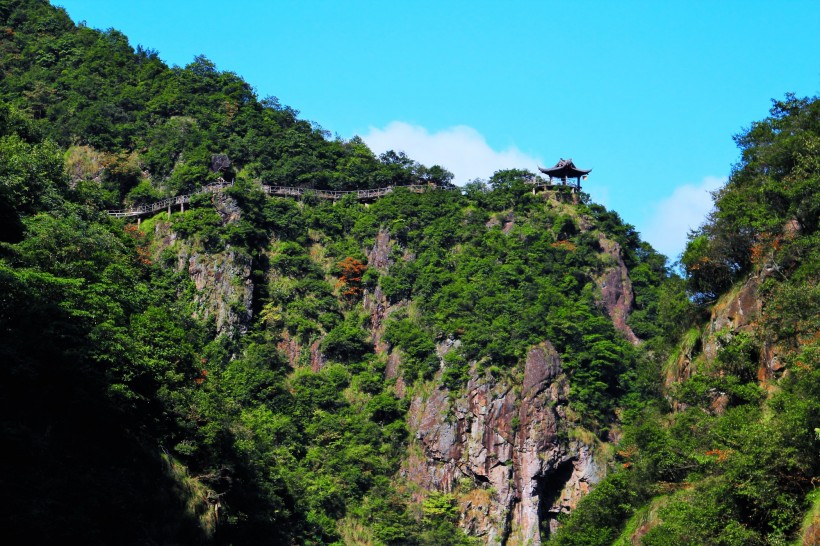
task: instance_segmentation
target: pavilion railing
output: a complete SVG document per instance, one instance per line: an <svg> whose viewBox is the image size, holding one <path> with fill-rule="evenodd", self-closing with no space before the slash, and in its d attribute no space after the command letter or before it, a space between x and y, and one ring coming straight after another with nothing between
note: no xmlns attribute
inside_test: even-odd
<svg viewBox="0 0 820 546"><path fill-rule="evenodd" d="M567 188L567 191L574 192L580 190L580 184L571 180L566 181L558 179L547 180L539 179L531 179L527 181L527 183L537 188L554 189Z"/></svg>

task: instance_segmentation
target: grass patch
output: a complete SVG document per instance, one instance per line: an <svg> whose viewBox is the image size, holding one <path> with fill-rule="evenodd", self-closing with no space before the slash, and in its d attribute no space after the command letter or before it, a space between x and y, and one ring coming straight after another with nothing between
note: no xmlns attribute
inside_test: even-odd
<svg viewBox="0 0 820 546"><path fill-rule="evenodd" d="M189 475L187 467L169 455L164 453L160 455L165 465L166 473L174 480L177 496L185 501L185 511L193 518L199 521L199 525L208 538L213 537L216 529L217 521L216 504L210 504L209 499L216 498L215 493L208 488L197 479Z"/></svg>
<svg viewBox="0 0 820 546"><path fill-rule="evenodd" d="M595 433L581 426L577 426L570 429L568 435L570 439L576 440L588 446L593 446L598 443L597 438Z"/></svg>
<svg viewBox="0 0 820 546"><path fill-rule="evenodd" d="M815 489L808 495L807 499L811 504L803 520L798 537L792 544L795 546L801 546L809 544L817 544L820 539L820 489Z"/></svg>
<svg viewBox="0 0 820 546"><path fill-rule="evenodd" d="M342 519L337 522L337 529L342 539L342 543L348 546L374 546L384 544L378 540L373 531L359 520L349 516Z"/></svg>

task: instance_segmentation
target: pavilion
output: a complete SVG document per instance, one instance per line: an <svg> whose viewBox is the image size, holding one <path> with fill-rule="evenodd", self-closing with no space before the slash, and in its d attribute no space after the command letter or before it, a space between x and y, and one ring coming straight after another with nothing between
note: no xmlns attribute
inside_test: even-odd
<svg viewBox="0 0 820 546"><path fill-rule="evenodd" d="M544 168L538 167L539 171L549 176L550 185L556 179L560 180L562 185L566 185L568 179L576 179L575 187L579 192L581 188L581 178L586 179L588 174L592 169L587 170L579 169L575 166L571 158L566 160L561 158L555 166L551 168Z"/></svg>

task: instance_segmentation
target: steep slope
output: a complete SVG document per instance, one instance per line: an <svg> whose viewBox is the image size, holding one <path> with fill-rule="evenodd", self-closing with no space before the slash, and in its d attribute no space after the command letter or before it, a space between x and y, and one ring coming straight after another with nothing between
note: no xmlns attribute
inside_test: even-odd
<svg viewBox="0 0 820 546"><path fill-rule="evenodd" d="M309 489L321 499L335 491L347 500L336 506L297 497L298 508L323 514L319 536L332 537L350 527L369 530L374 541L458 541L457 526L491 544L537 543L556 529L556 515L570 510L604 473L615 408L636 404L648 386L637 379L642 363L617 318L600 280L615 276L631 290L625 259L649 273L635 290L647 302L656 301L665 274L653 252L612 214L599 207L579 204L573 194L531 194L526 171L498 172L488 187L474 185L468 194L434 189L422 194L398 191L368 206L352 201L310 204L263 196L254 186L238 184L213 202L197 202L186 212L143 222L141 231L155 240L154 256L176 271L207 280L192 295L194 302L213 292L224 300L232 293L215 287L214 266L204 272L179 266L192 251L200 254L199 263L217 263L224 254L222 244L230 240L254 258L254 301L237 309L255 315L246 336L236 338L243 356L233 362L208 362L207 383L218 390L223 382L246 381L247 367L268 366L250 355L280 353L291 371L283 370L289 395L258 399L240 390L229 395L242 407L240 414L263 412L266 421L239 417L254 453L266 434L280 455L255 461L257 466L278 468L290 460L286 481ZM399 506L373 505L373 479L392 476L390 485ZM364 440L345 428L375 424L383 430ZM215 216L208 210L227 206L243 214ZM356 477L343 484L333 477L342 469ZM278 421L287 428L271 436L263 431ZM398 517L407 510L404 522L385 525L378 520ZM491 219L501 215L517 224L502 226ZM336 448L342 458L318 461ZM413 506L422 508L423 517L415 519ZM332 521L347 513L341 528ZM431 502L443 510L427 513ZM405 438L405 411L411 442ZM621 300L622 310L637 304ZM215 308L231 307L216 300Z"/></svg>
<svg viewBox="0 0 820 546"><path fill-rule="evenodd" d="M599 480L603 472L594 459L597 443L588 444L568 432L572 422L567 416L569 385L561 367L560 358L551 344L545 343L530 349L524 365L523 381L516 376L497 380L490 375L474 373L458 398L450 399L448 389L436 389L413 398L408 417L410 431L420 449L404 462L401 474L424 491L442 490L453 494L461 513L461 524L470 534L480 537L489 544L539 544L541 535L555 531L557 514L570 511L581 497Z"/></svg>
<svg viewBox="0 0 820 546"><path fill-rule="evenodd" d="M606 487L590 496L570 520L558 544L611 544L626 519L637 509L616 544L756 544L813 543L810 503L820 470L817 433L820 422L820 337L820 299L818 291L818 196L820 165L820 99L798 99L790 95L774 104L770 116L736 138L743 155L727 186L715 194L715 212L692 237L683 256L689 289L702 308L702 318L689 321L691 327L664 366L664 390L669 406L646 411L624 428L624 439L618 452L624 469L607 478Z"/></svg>
<svg viewBox="0 0 820 546"><path fill-rule="evenodd" d="M591 454L617 430L617 412L654 389L634 342L657 337L656 319L666 312L659 288L669 281L663 262L617 215L568 193L532 195L527 171L507 171L457 192L447 188L449 173L391 153L376 159L360 141L328 141L323 132L272 99L259 101L243 81L200 58L186 68L167 68L152 51L131 49L124 35L74 26L63 11L36 0L3 3L2 142L2 240L3 434L15 463L4 468L3 485L18 501L3 517L27 541L143 542L356 542L437 544L467 542L464 530L489 542L537 540L599 475ZM399 190L372 204L267 198L253 179L318 188L354 188L434 182L441 187L419 195ZM219 177L236 181L225 193L196 196L185 213L159 214L137 226L108 218L102 210L191 190ZM434 438L450 428L436 411L452 407L472 433L452 440L449 456L436 460ZM509 467L483 459L479 444L508 455ZM429 430L416 419L426 411L434 417ZM515 482L511 488L499 480L503 470ZM503 408L488 418L482 412L489 406ZM418 452L425 468L410 468Z"/></svg>
<svg viewBox="0 0 820 546"><path fill-rule="evenodd" d="M616 408L631 405L646 387L636 373L642 364L634 347L614 325L596 280L629 262L647 273L634 293L651 304L666 275L653 252L609 211L577 202L574 194L532 194L524 171L499 172L487 186L473 184L466 193L437 188L421 194L397 191L369 206L352 200L314 203L267 197L253 183L240 181L221 195L203 194L185 212L161 213L137 226L107 219L83 201L87 189L68 185L55 147L47 158L52 167L31 210L17 209L25 230L21 241L3 245L8 301L2 317L10 360L18 363L4 382L10 418L4 434L19 429L29 442L42 442L57 415L54 396L29 416L19 413L19 400L43 383L55 361L89 372L99 386L100 403L124 421L125 441L157 454L165 451L171 493L167 502L188 514L185 532L226 544L276 540L303 542L455 543L467 541L465 531L491 543L536 542L601 474L593 456L616 423ZM107 540L109 528L96 520L94 507L114 495L113 484L86 486L83 526L64 525L60 532L36 528L35 496L20 493L19 509L8 514L31 539ZM72 342L46 361L28 346L38 335L16 301L44 281L63 291L52 297L75 327L51 320L53 335ZM125 530L121 542L166 541L183 532L159 523L145 504L128 503L121 509L143 525L144 535ZM106 448L100 431L86 438L86 445L111 456L111 469L121 469L124 488L144 464ZM27 145L16 132L3 138L15 166L41 160L36 143ZM36 469L19 463L3 481L15 492ZM95 460L56 441L78 468L90 473ZM72 497L55 493L46 514L65 510ZM24 185L6 185L11 203L24 203ZM59 491L64 479L46 469L43 480ZM74 381L63 384L68 397L82 396ZM457 424L453 429L445 415L452 406ZM514 219L515 226L493 223L499 217Z"/></svg>
<svg viewBox="0 0 820 546"><path fill-rule="evenodd" d="M503 171L459 190L449 187L449 173L390 152L377 159L359 140L337 141L273 99L258 100L245 82L201 57L185 68L167 68L152 51L131 49L124 35L74 26L63 11L38 0L0 3L2 63L0 122L0 434L11 463L0 469L0 483L15 501L1 516L12 540L30 543L537 544L548 538L558 544L780 544L790 539L811 541L815 529L807 495L817 481L818 375L817 216L818 100L789 97L739 139L744 159L718 198L715 216L693 237L685 255L686 283L617 215L564 188L533 194L529 171ZM372 203L267 197L258 182L336 189L437 182L419 194L400 189ZM136 224L108 218L103 209L189 191L220 177L236 182L222 193L197 195L184 212L162 213Z"/></svg>
<svg viewBox="0 0 820 546"><path fill-rule="evenodd" d="M6 541L13 543L46 543L84 541L92 543L146 543L161 537L170 542L200 543L212 536L216 518L205 497L209 489L186 475L159 447L165 403L159 403L158 388L168 393L185 386L193 375L193 349L201 332L190 319L190 308L152 283L135 238L119 226L112 226L104 214L71 200L60 151L54 144L39 141L25 118L4 107L0 111L5 123L0 124L0 198L18 229L3 231L0 245L0 433L5 450L0 479L8 501L1 517Z"/></svg>

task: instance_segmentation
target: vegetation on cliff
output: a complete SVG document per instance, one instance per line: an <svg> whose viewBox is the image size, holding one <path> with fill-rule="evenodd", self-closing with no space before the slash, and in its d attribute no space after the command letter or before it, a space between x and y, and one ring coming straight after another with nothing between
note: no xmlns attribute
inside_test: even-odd
<svg viewBox="0 0 820 546"><path fill-rule="evenodd" d="M635 514L617 544L719 544L723 545L786 544L796 535L820 470L818 447L820 420L820 285L817 220L820 216L820 99L800 99L790 95L782 101L775 101L769 118L755 123L736 139L743 154L727 185L715 194L715 211L701 228L693 233L682 259L690 292L710 314L708 322L694 321L667 364L668 380L663 399L631 417L617 455L623 469L609 476L569 518L556 544L613 544L628 517Z"/></svg>
<svg viewBox="0 0 820 546"><path fill-rule="evenodd" d="M241 218L224 222L210 201L194 202L188 211L144 222L140 228L111 219L84 199L86 188L69 186L58 147L14 131L3 136L6 199L22 229L3 245L4 430L16 462L4 479L17 500L13 527L31 537L85 536L105 541L120 536L189 538L203 533L196 514L212 513L217 540L247 542L265 537L319 543L335 541L357 525L385 543L449 543L458 535L452 520L432 513L417 518L392 476L404 451L406 402L395 395L395 378L385 374L386 355L374 351L372 318L362 304L362 296L381 289L387 305L402 307L384 324L384 338L401 354L401 380L406 389L431 378L443 367L443 379L454 389L467 380L467 362L479 360L488 373L505 373L535 340L556 338L577 387L572 396L580 422L603 433L617 405L639 391L637 352L615 329L595 302L592 277L608 264L590 230L562 232L579 220L622 228L616 217L600 208L569 205L532 195L520 179L502 172L486 187L472 186L472 196L442 189L420 194L399 191L367 207L354 201L309 204L265 196L250 183L237 183L228 193L241 211ZM177 266L183 244L186 254L216 252L228 247L251 258L253 282L255 318L245 336L217 336L215 322L197 318L196 290L186 268ZM155 509L157 480L171 481L160 456L162 452L184 465L206 493L199 508L185 511L171 496ZM394 245L382 273L365 265L377 235L388 230ZM633 236L622 241L638 265L656 256ZM462 349L442 363L436 355L436 342L449 338L460 340ZM640 293L650 301L665 273L661 266ZM59 512L66 518L51 528L38 526L39 518ZM290 363L279 349L290 339L299 353ZM513 217L518 226L503 228L492 217ZM155 517L153 510L180 515L173 523ZM24 124L25 118L11 107L5 115ZM153 468L156 479L140 479L143 468ZM27 480L32 474L43 480L36 488ZM95 467L99 456L107 457L109 466ZM26 458L36 444L40 458ZM132 493L121 497L118 487L128 487ZM318 364L309 348L319 346ZM159 235L177 232L176 242ZM111 496L122 501L105 506ZM506 344L491 343L503 335ZM561 214L578 215L568 222Z"/></svg>
<svg viewBox="0 0 820 546"><path fill-rule="evenodd" d="M502 171L457 191L449 186L451 174L392 152L376 158L359 139L337 140L273 98L258 100L248 84L200 57L184 68L165 66L154 51L131 48L123 34L73 25L63 11L39 0L0 2L0 422L7 463L0 470L0 484L13 505L0 516L10 541L120 543L470 544L459 524L459 510L450 491L420 495L396 473L408 449L407 401L440 383L456 394L474 372L514 380L530 348L548 339L557 350L569 381L570 427L559 432L605 442L622 435L615 470L568 519L558 544L608 544L638 526L646 544L777 544L796 533L817 468L817 246L818 100L789 97L739 139L744 155L708 224L694 234L683 260L688 275L683 280L615 213L569 192L532 193L527 170ZM758 278L762 312L753 324L700 332L703 306L751 276ZM398 190L371 204L266 197L257 182L343 190L433 181L440 187L421 194ZM104 209L189 191L217 178L236 182L221 195L197 195L185 212L163 213L135 224L109 218ZM630 286L629 319L620 324L605 295L612 270ZM691 372L663 381L685 359Z"/></svg>

